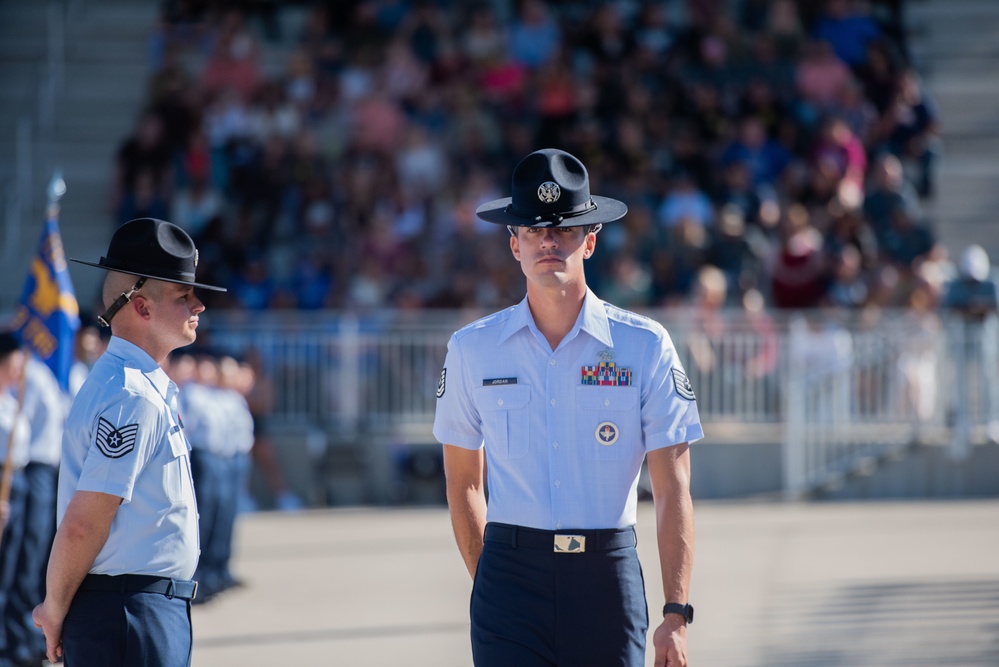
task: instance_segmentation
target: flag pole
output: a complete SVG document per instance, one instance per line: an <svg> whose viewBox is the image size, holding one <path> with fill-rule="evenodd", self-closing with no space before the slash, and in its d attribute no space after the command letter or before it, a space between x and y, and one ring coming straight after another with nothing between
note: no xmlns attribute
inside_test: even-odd
<svg viewBox="0 0 999 667"><path fill-rule="evenodd" d="M19 375L17 398L17 406L13 423L6 445L2 476L0 480L0 504L6 507L6 515L0 523L0 543L1 545L7 522L11 519L8 505L12 487L13 475L13 449L16 430L21 418L26 383L27 365L27 357ZM48 202L47 215L51 218L56 218L59 213L59 201L66 191L66 186L62 176L61 170L56 170L47 189Z"/></svg>

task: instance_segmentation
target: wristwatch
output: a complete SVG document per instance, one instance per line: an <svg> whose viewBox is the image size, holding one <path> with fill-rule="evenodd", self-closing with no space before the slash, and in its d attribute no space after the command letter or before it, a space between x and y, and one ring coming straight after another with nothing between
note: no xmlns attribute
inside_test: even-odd
<svg viewBox="0 0 999 667"><path fill-rule="evenodd" d="M691 604L670 603L664 604L663 613L663 617L671 613L681 615L685 620L687 624L691 624L694 619L694 608Z"/></svg>

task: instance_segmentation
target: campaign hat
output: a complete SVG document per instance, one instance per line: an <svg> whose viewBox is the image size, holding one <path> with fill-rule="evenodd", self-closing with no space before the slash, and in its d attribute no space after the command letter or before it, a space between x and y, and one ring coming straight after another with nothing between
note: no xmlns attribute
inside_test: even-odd
<svg viewBox="0 0 999 667"><path fill-rule="evenodd" d="M138 218L125 223L116 229L109 244L107 252L97 263L70 258L71 261L108 270L157 280L224 292L226 288L196 282L195 273L198 262L198 252L192 239L181 227L169 222L152 218Z"/></svg>
<svg viewBox="0 0 999 667"><path fill-rule="evenodd" d="M627 213L627 207L623 202L607 197L591 195L588 172L580 160L565 151L550 148L536 151L523 158L515 167L511 179L511 197L502 198L480 205L476 211L478 217L489 222L511 226L532 227L569 227L597 225L618 220Z"/></svg>

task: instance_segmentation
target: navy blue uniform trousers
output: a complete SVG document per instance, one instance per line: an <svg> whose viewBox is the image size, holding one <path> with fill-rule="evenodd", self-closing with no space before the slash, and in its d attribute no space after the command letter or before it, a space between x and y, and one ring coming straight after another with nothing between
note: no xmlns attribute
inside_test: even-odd
<svg viewBox="0 0 999 667"><path fill-rule="evenodd" d="M638 560L634 529L599 531L562 530L558 533L586 535L585 553L554 553L554 532L491 523L486 526L484 547L477 567L470 606L472 654L475 667L587 667L641 667L645 660L645 642L649 623L642 571Z"/></svg>
<svg viewBox="0 0 999 667"><path fill-rule="evenodd" d="M64 667L188 667L191 663L193 641L190 613L190 602L186 599L147 592L120 592L79 590L75 596L64 622L63 633Z"/></svg>

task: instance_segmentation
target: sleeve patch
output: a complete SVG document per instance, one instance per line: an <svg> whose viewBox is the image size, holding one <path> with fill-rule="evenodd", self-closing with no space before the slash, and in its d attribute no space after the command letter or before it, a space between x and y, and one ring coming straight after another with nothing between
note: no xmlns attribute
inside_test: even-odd
<svg viewBox="0 0 999 667"><path fill-rule="evenodd" d="M445 393L446 387L446 367L441 370L440 377L437 388L436 395L438 399L442 397Z"/></svg>
<svg viewBox="0 0 999 667"><path fill-rule="evenodd" d="M686 400L695 400L695 395L692 386L684 372L678 368L674 367L672 371L675 387L678 394Z"/></svg>
<svg viewBox="0 0 999 667"><path fill-rule="evenodd" d="M126 455L134 449L139 425L131 424L124 426L120 429L116 429L113 424L100 416L98 423L96 438L96 445L103 455L109 458L115 459Z"/></svg>

